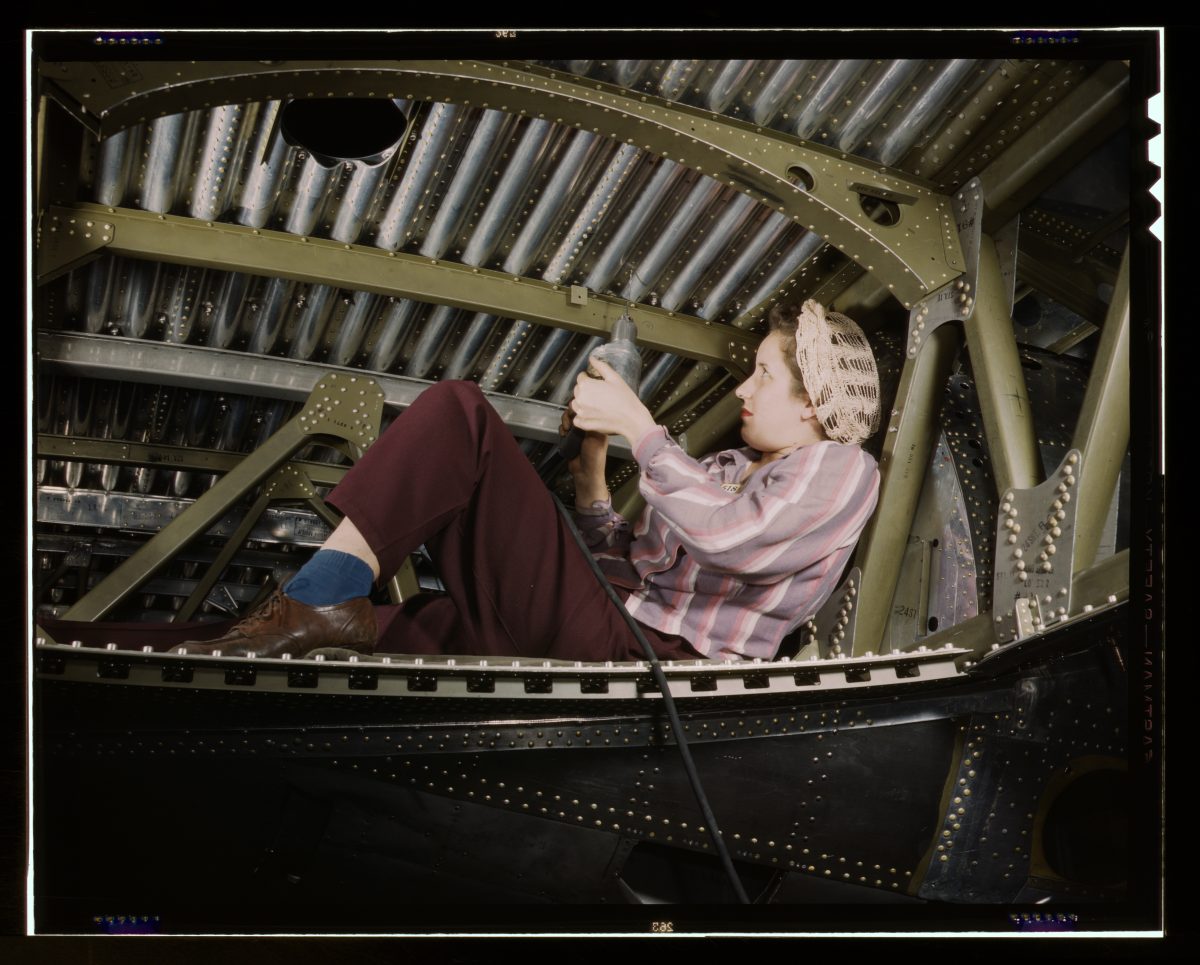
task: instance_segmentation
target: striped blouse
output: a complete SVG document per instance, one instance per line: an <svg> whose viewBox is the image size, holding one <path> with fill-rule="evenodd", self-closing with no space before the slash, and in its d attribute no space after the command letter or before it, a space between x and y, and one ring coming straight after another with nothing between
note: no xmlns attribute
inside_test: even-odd
<svg viewBox="0 0 1200 965"><path fill-rule="evenodd" d="M747 468L759 454L749 449L725 450L698 461L687 455L660 426L646 433L633 448L641 471L640 490L648 505L634 528L605 501L575 510L577 522L603 571L613 584L631 590L625 605L639 622L663 632L683 636L699 652L713 659L773 658L785 637L817 611L834 589L878 499L879 475L875 460L858 446L826 441L806 446L759 469L738 489Z"/></svg>

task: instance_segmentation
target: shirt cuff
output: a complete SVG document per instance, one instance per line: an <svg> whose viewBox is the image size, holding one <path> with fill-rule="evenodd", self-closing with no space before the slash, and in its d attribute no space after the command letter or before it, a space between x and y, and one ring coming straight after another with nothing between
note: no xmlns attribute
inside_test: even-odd
<svg viewBox="0 0 1200 965"><path fill-rule="evenodd" d="M661 425L656 425L643 434L633 447L633 452L636 462L644 468L650 459L665 446L672 443L665 427Z"/></svg>

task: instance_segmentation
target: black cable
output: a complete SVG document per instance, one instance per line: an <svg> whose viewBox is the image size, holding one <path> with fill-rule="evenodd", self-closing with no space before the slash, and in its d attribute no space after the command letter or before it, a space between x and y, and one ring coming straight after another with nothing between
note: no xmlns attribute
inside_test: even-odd
<svg viewBox="0 0 1200 965"><path fill-rule="evenodd" d="M723 838L702 786L683 733L683 728L660 662L637 622L630 614L600 568L581 536L570 514L557 495L551 493L552 497L570 532L609 598L617 608L644 650L650 663L652 674L661 692L685 770L716 850L740 903L751 904L734 867Z"/></svg>

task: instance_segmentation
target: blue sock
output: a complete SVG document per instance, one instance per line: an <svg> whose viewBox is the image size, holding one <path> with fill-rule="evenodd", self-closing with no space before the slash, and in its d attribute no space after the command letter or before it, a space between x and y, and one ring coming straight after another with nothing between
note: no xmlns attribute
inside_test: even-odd
<svg viewBox="0 0 1200 965"><path fill-rule="evenodd" d="M284 587L284 595L311 606L327 606L342 603L354 598L368 596L374 580L370 566L354 555L335 550L321 549L309 560Z"/></svg>

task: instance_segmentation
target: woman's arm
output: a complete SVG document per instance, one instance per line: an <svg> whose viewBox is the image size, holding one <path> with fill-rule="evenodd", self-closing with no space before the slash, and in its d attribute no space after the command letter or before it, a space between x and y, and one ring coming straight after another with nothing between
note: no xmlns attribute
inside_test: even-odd
<svg viewBox="0 0 1200 965"><path fill-rule="evenodd" d="M592 432L624 435L634 447L634 455L642 471L640 491L693 558L705 569L736 575L747 582L770 583L801 570L857 538L875 506L879 476L873 459L858 447L827 444L809 446L760 470L765 476L739 494L726 492L701 464L672 442L629 386L605 363L593 362L602 379L580 376L573 401L574 424Z"/></svg>
<svg viewBox="0 0 1200 965"><path fill-rule="evenodd" d="M589 549L606 555L613 554L627 557L630 540L630 528L626 520L613 510L605 476L608 445L608 436L598 432L586 432L582 441L578 455L567 464L573 479L575 491L574 521ZM559 432L564 435L574 426L575 414L573 403L565 410Z"/></svg>
<svg viewBox="0 0 1200 965"><path fill-rule="evenodd" d="M873 459L859 448L828 443L807 447L758 471L764 475L740 493L729 493L699 464L668 438L664 430L656 429L639 439L634 452L642 471L640 491L693 558L705 569L736 575L747 582L769 583L804 569L857 538L876 504L879 475Z"/></svg>

